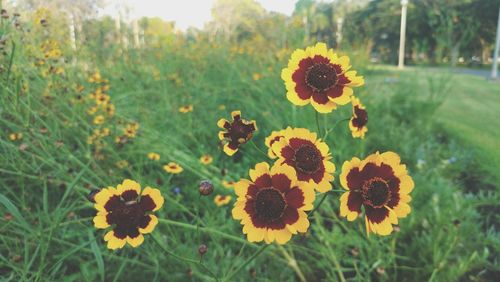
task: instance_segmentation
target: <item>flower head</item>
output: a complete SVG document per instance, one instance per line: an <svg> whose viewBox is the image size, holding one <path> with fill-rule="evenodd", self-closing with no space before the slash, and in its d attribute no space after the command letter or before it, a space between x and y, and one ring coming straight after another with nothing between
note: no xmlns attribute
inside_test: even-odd
<svg viewBox="0 0 500 282"><path fill-rule="evenodd" d="M148 159L155 161L159 161L160 160L160 156L159 154L154 152L151 152L147 154Z"/></svg>
<svg viewBox="0 0 500 282"><path fill-rule="evenodd" d="M189 104L190 105L185 105L180 107L179 110L179 112L184 113L188 113L193 111L193 105Z"/></svg>
<svg viewBox="0 0 500 282"><path fill-rule="evenodd" d="M357 76L355 71L349 71L350 67L349 57L345 56L340 57L331 49L327 49L326 43L318 43L314 46L308 47L304 50L298 49L294 51L288 63L288 67L282 70L281 76L285 83L287 91L287 97L289 101L298 106L303 106L311 103L315 110L321 113L328 113L337 108L337 105L344 105L350 102L350 97L353 93L352 87L360 86L364 84L364 80L362 76Z"/></svg>
<svg viewBox="0 0 500 282"><path fill-rule="evenodd" d="M136 137L137 133L137 132L139 128L140 127L138 123L134 122L126 125L126 126L123 130L124 133L126 137L132 138Z"/></svg>
<svg viewBox="0 0 500 282"><path fill-rule="evenodd" d="M200 157L200 161L202 164L207 165L211 164L213 161L213 157L208 154L205 154Z"/></svg>
<svg viewBox="0 0 500 282"><path fill-rule="evenodd" d="M232 197L228 195L216 195L214 198L214 202L218 207L226 205L231 201Z"/></svg>
<svg viewBox="0 0 500 282"><path fill-rule="evenodd" d="M288 128L283 130L277 131L273 131L265 140L265 144L268 148L268 154L269 158L273 159L277 158L277 156L272 149L272 145L279 140L284 137L285 130L290 129Z"/></svg>
<svg viewBox="0 0 500 282"><path fill-rule="evenodd" d="M331 181L334 179L335 165L330 161L331 157L329 153L329 148L327 144L317 138L317 134L304 128L291 128L284 131L284 137L273 143L272 148L275 153L278 157L278 162L289 165L295 169L299 181L303 181L310 182L318 192L326 192L332 189Z"/></svg>
<svg viewBox="0 0 500 282"><path fill-rule="evenodd" d="M178 174L182 172L183 170L183 168L178 164L174 162L170 162L162 167L167 172L173 174Z"/></svg>
<svg viewBox="0 0 500 282"><path fill-rule="evenodd" d="M234 188L235 183L234 181L222 180L222 184L224 187L229 189Z"/></svg>
<svg viewBox="0 0 500 282"><path fill-rule="evenodd" d="M353 111L353 115L350 120L349 127L354 138L364 138L365 134L368 130L366 126L368 122L368 115L364 105L362 105L359 99L353 96L351 102L352 100Z"/></svg>
<svg viewBox="0 0 500 282"><path fill-rule="evenodd" d="M268 163L263 162L257 164L249 173L251 180L241 179L235 186L235 191L238 197L236 202L232 211L233 218L240 221L243 226L243 233L247 235L247 239L251 242L257 242L264 241L269 244L274 241L280 244L288 242L291 238L292 234L302 233L306 232L309 226L309 222L306 211L313 209L313 202L315 198L314 189L306 182L299 181L293 168L287 165L282 165L276 162L270 170Z"/></svg>
<svg viewBox="0 0 500 282"><path fill-rule="evenodd" d="M224 119L220 119L217 124L221 128L225 130L220 131L218 136L221 141L225 142L223 149L226 154L230 156L234 155L237 151L240 145L244 144L250 140L253 136L253 132L257 130L257 126L255 121L248 121L241 118L241 111L233 111L231 114L233 120L234 121L230 122Z"/></svg>
<svg viewBox="0 0 500 282"><path fill-rule="evenodd" d="M96 125L100 125L104 123L105 119L103 115L98 115L94 118L93 123Z"/></svg>
<svg viewBox="0 0 500 282"><path fill-rule="evenodd" d="M147 187L141 192L140 183L127 179L116 187L110 187L100 190L95 196L95 207L98 212L93 221L96 228L105 229L112 226L112 230L108 231L104 237L109 249L115 249L122 248L127 243L134 247L140 246L144 240L143 234L151 233L158 222L157 217L151 213L163 207L164 199L158 189Z"/></svg>
<svg viewBox="0 0 500 282"><path fill-rule="evenodd" d="M9 134L9 139L12 141L21 140L23 138L23 134L21 133L13 133Z"/></svg>
<svg viewBox="0 0 500 282"><path fill-rule="evenodd" d="M408 174L406 166L400 163L400 158L395 152L386 152L381 154L378 152L369 156L365 160L361 160L355 157L349 161L344 162L340 177L340 181L343 187L348 191L343 194L340 199L340 215L346 217L350 221L356 219L361 212L361 207L364 207L366 228L367 233L372 232L381 235L389 235L393 230L392 224L398 224L398 218L406 217L412 211L408 204L411 200L409 194L414 187L414 183L412 179Z"/></svg>

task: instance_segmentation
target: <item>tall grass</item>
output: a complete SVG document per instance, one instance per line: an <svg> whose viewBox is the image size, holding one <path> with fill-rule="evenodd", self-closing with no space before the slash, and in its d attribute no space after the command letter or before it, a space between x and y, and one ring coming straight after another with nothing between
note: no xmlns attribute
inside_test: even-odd
<svg viewBox="0 0 500 282"><path fill-rule="evenodd" d="M103 60L86 56L76 57L73 64L56 61L66 69L63 75L43 74L41 68L35 65L29 49L38 47L35 36L25 34L23 38L14 36L0 60L3 66L12 61L12 68L0 74L1 135L0 144L0 232L0 278L11 281L154 280L182 281L212 280L208 268L219 278L226 277L254 253L258 246L245 241L239 223L231 219L231 206L216 207L211 197L198 197L197 184L201 179L211 179L216 185L216 194L233 194L220 181L247 177L248 168L265 158L247 143L233 159L224 155L218 146L216 121L236 109L242 110L243 116L257 120L259 128L254 140L262 149L264 138L272 131L291 125L316 130L313 110L309 107L294 108L286 99L280 73L291 51L283 50L284 56L276 56L279 50L255 50L241 53L226 45L207 46L206 42L123 51ZM460 177L470 172L475 155L453 139L435 121L453 77L439 75L416 81L411 72L395 78L364 65L355 65L367 78L366 86L357 92L369 111L369 131L365 140L352 140L347 124L341 123L327 138L338 171L342 162L354 156L363 157L377 150L399 152L415 181L411 214L400 222L399 231L388 237L366 236L362 219L351 223L339 217L339 193L333 191L311 220L311 228L306 235L297 237L283 247L271 246L237 276L236 280L291 281L304 277L311 281L382 280L441 281L493 279L498 272L498 235L495 223L498 195L476 176L472 187ZM91 189L116 185L126 178L131 178L143 184L160 188L167 202L158 215L161 221L153 236L165 242L169 252L198 260L197 246L202 243L209 246L201 265L186 263L158 248L151 235L138 249L128 248L113 252L106 249L102 232L93 228L92 218L96 212L86 197ZM97 155L95 145L86 143L95 126L87 112L89 104L73 102L80 94L74 89L78 83L86 87L83 96L94 88L86 79L98 68L103 77L109 79L111 100L116 106L116 116L105 123L111 130L112 136L119 135L124 123L136 121L140 124L139 135L124 145L116 144L113 138L104 138L102 150ZM345 107L319 119L322 130L349 116L352 109ZM186 169L182 174L171 176L161 169L161 164L174 160ZM206 153L214 156L214 162L207 167L199 162L199 157ZM150 151L161 154L161 163L151 162L145 157ZM194 112L186 114L178 113L178 107L192 103ZM22 140L9 140L9 133L23 133ZM116 162L128 160L129 166L118 168ZM339 189L338 172L333 186ZM258 80L252 79L256 72L262 77Z"/></svg>

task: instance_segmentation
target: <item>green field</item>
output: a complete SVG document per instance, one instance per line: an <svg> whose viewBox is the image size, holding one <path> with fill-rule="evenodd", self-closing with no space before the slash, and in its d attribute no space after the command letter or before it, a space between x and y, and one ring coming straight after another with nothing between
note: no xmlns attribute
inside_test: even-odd
<svg viewBox="0 0 500 282"><path fill-rule="evenodd" d="M115 46L96 52L95 48L70 56L65 61L47 59L43 65L39 63L41 39L35 37L25 44L20 44L22 38L12 34L13 39L0 61L7 66L0 79L0 190L0 279L7 281L212 281L216 280L245 281L378 281L492 281L499 274L498 199L497 172L499 168L498 116L500 84L477 77L444 73L422 69L401 72L389 67L372 66L356 52L348 52L354 69L365 76L366 84L354 90L370 114L366 139L353 139L346 123L341 120L351 117L352 108L348 105L317 119L312 106L296 107L287 100L280 74L294 50L209 43L201 39L128 50ZM231 211L236 194L222 183L248 177L248 171L261 161L273 162L259 151L267 151L263 141L271 132L288 126L305 127L312 131L332 130L325 138L336 166L334 188L310 218L311 225L307 233L295 236L285 245L273 244L263 250L264 243L248 243L239 222L232 218ZM400 155L415 183L409 216L400 220L396 231L389 236L366 235L363 218L350 222L339 216L340 183L339 176L343 162L355 156L363 158L374 152L391 150ZM92 220L97 212L87 197L91 190L117 185L127 178L158 188L165 199L165 204L156 214L160 220L156 228L139 247L109 250L103 239L105 232L95 228ZM253 137L255 146L248 142L232 157L225 155L219 146L217 120L229 117L232 110L241 110L244 118L256 120L259 129ZM103 114L104 122L96 122L92 93L104 85L109 85L110 102L116 107L114 115ZM198 183L206 178L214 184L215 192L208 196L199 196ZM169 174L162 167L173 160L185 169L181 174ZM233 196L230 204L219 207L213 202L216 194ZM122 139L125 127L139 124L138 132ZM97 71L110 82L97 83L90 81ZM94 130L109 128L110 134L93 139ZM214 161L205 166L199 159L204 153L212 156ZM202 259L198 252L200 243L209 246ZM148 159L150 151L161 155L159 162ZM192 112L180 113L179 107L193 105ZM22 137L10 138L13 133L22 133ZM61 41L61 51L70 53ZM322 200L318 194L316 205Z"/></svg>

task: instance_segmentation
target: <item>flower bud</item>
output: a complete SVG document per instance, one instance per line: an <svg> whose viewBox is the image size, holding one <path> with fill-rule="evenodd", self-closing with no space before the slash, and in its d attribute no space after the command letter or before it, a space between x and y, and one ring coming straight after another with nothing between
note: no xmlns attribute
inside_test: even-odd
<svg viewBox="0 0 500 282"><path fill-rule="evenodd" d="M214 188L212 183L208 180L204 180L200 182L199 187L199 191L201 195L206 196L210 195L213 192Z"/></svg>
<svg viewBox="0 0 500 282"><path fill-rule="evenodd" d="M208 250L208 247L204 244L201 244L198 248L198 253L201 255L199 256L203 256Z"/></svg>
<svg viewBox="0 0 500 282"><path fill-rule="evenodd" d="M95 198L96 194L101 190L98 189L92 189L88 195L87 198L90 202L95 203Z"/></svg>

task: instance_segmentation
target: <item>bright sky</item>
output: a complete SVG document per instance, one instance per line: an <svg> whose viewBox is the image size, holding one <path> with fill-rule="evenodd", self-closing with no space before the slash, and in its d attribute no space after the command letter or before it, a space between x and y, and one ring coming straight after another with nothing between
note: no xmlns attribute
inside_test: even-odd
<svg viewBox="0 0 500 282"><path fill-rule="evenodd" d="M127 4L132 10L130 14L130 18L143 17L159 17L163 19L175 21L177 27L183 30L190 26L202 28L205 22L211 20L211 9L215 0L106 0L107 6L102 13L113 16L117 14L117 2L120 5ZM296 0L257 0L265 9L286 14L291 15L294 9Z"/></svg>

